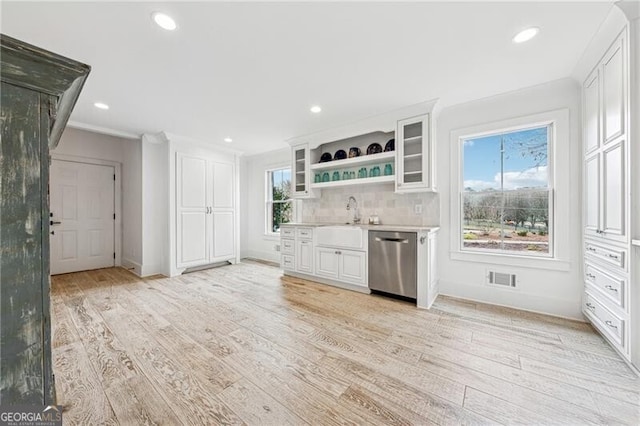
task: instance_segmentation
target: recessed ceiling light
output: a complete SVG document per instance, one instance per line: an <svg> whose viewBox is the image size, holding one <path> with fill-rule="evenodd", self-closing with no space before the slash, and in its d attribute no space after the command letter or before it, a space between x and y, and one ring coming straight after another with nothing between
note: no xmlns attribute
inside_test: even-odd
<svg viewBox="0 0 640 426"><path fill-rule="evenodd" d="M109 105L106 104L101 102L95 102L94 105L95 107L103 110L107 110L109 109Z"/></svg>
<svg viewBox="0 0 640 426"><path fill-rule="evenodd" d="M171 31L175 30L177 27L177 25L173 18L172 18L166 14L160 12L156 12L152 14L153 20L157 25L166 30Z"/></svg>
<svg viewBox="0 0 640 426"><path fill-rule="evenodd" d="M513 37L513 42L516 43L520 43L525 42L531 39L537 35L539 31L539 27L532 27L525 29L520 32Z"/></svg>
<svg viewBox="0 0 640 426"><path fill-rule="evenodd" d="M229 143L233 142L233 139L229 137L225 137L227 138L224 138L224 142Z"/></svg>
<svg viewBox="0 0 640 426"><path fill-rule="evenodd" d="M320 113L322 110L321 106L315 105L311 107L310 110L313 113Z"/></svg>

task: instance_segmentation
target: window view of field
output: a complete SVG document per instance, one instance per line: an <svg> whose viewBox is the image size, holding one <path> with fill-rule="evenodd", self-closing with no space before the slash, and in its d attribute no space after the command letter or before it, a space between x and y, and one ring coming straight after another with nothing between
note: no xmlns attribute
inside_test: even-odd
<svg viewBox="0 0 640 426"><path fill-rule="evenodd" d="M548 162L548 142L549 126L535 128L463 140L464 186L462 197L463 221L463 248L473 250L517 252L523 254L549 254L549 218L551 213L549 209L550 190L547 172Z"/></svg>

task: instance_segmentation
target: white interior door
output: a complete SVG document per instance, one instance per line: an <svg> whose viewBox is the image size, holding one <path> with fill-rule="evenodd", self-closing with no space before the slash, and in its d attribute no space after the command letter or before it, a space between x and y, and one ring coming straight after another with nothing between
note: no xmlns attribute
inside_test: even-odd
<svg viewBox="0 0 640 426"><path fill-rule="evenodd" d="M50 207L52 224L50 237L51 249L51 274L59 274L114 266L115 198L114 167L108 166L57 160L53 160L50 169Z"/></svg>

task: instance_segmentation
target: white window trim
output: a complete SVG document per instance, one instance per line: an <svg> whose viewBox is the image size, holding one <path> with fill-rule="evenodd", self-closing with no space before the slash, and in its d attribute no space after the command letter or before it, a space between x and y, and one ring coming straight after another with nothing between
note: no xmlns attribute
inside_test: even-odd
<svg viewBox="0 0 640 426"><path fill-rule="evenodd" d="M270 213L268 207L274 203L270 196L270 187L271 183L268 178L272 172L285 169L292 171L290 164L286 163L279 166L275 166L267 168L264 173L265 179L264 208L265 217L264 226L264 234L266 237L270 237L277 240L280 236L280 232L275 232L271 231L271 222ZM295 206L293 202L293 198L290 197L288 201L291 203L293 209L295 209ZM293 176L292 178L292 186L293 184ZM295 211L294 214L295 217Z"/></svg>
<svg viewBox="0 0 640 426"><path fill-rule="evenodd" d="M450 218L451 222L450 245L450 258L455 260L494 264L499 263L511 266L567 271L571 268L569 260L571 227L570 216L570 172L557 173L559 165L566 167L570 164L570 125L568 109L561 109L453 130L451 134L450 177ZM461 192L463 177L462 140L475 137L529 127L544 126L552 123L553 135L549 152L549 165L548 170L551 193L550 213L549 223L551 256L530 256L501 252L497 253L463 250Z"/></svg>

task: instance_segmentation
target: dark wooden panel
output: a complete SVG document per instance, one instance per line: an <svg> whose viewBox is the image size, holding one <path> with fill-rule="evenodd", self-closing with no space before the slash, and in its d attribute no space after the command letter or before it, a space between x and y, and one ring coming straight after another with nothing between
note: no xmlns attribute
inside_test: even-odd
<svg viewBox="0 0 640 426"><path fill-rule="evenodd" d="M43 278L43 214L42 189L41 102L41 93L2 83L0 122L1 131L0 148L0 309L1 322L0 327L0 404L30 403L39 404L44 403L43 387Z"/></svg>
<svg viewBox="0 0 640 426"><path fill-rule="evenodd" d="M50 95L57 100L55 107L56 113L54 119L50 122L49 148L55 149L90 71L91 67L81 63L15 39L0 33L0 74L2 81L39 92Z"/></svg>

